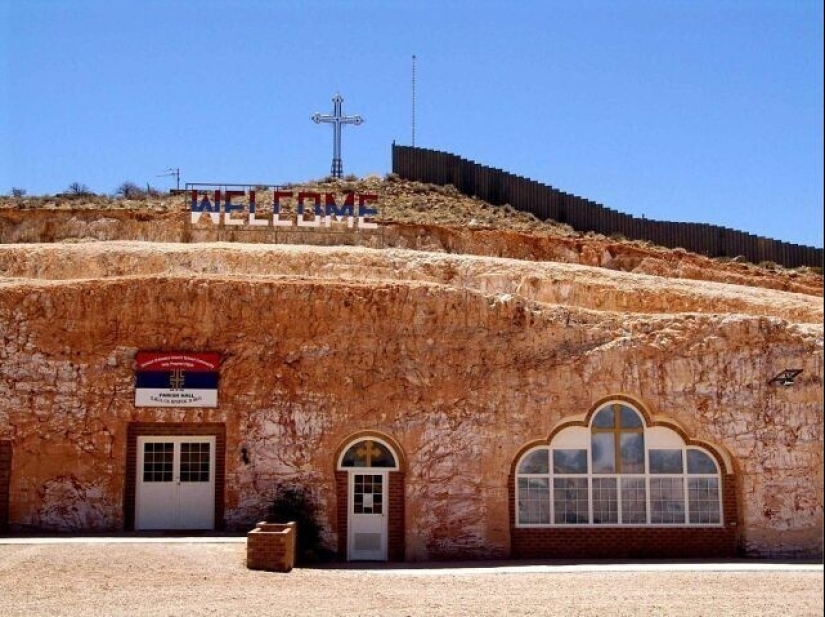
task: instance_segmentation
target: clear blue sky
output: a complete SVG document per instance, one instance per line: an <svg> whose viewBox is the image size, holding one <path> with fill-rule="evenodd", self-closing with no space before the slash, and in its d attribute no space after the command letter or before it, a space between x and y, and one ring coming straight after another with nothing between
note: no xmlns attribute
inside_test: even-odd
<svg viewBox="0 0 825 617"><path fill-rule="evenodd" d="M107 194L125 180L172 189L173 177L157 177L165 168L180 167L182 182L296 182L328 176L332 155L332 129L309 120L314 112L329 113L334 92L344 95L344 113L363 115L365 124L343 128L343 173L384 175L391 170L391 142L411 143L412 55L416 54L416 145L442 150L554 186L632 215L663 220L705 222L808 245L823 247L823 4L821 0L536 0L306 1L0 0L0 194L19 186L32 194L59 193L75 180Z"/></svg>

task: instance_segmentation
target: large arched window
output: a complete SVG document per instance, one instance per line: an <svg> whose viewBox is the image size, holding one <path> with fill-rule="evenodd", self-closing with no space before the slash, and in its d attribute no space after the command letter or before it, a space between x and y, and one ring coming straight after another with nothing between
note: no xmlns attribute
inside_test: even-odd
<svg viewBox="0 0 825 617"><path fill-rule="evenodd" d="M612 402L601 407L593 416L589 426L569 426L558 432L549 445L532 448L521 457L516 467L517 526L622 525L682 525L721 526L722 520L720 472L713 457L705 449L688 445L677 432L665 427L647 427L641 414L626 402Z"/></svg>

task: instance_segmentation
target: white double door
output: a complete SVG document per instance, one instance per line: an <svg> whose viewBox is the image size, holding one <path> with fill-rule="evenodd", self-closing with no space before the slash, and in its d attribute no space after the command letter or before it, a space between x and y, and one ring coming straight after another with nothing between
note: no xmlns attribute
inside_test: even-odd
<svg viewBox="0 0 825 617"><path fill-rule="evenodd" d="M349 473L349 491L348 560L387 561L388 518L388 472L364 472L352 470Z"/></svg>
<svg viewBox="0 0 825 617"><path fill-rule="evenodd" d="M139 530L210 530L214 528L215 490L215 436L144 436L138 437L135 528Z"/></svg>

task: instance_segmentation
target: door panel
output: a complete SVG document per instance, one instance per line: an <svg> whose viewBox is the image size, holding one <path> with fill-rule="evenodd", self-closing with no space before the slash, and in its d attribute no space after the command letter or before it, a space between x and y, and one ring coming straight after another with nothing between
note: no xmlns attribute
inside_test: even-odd
<svg viewBox="0 0 825 617"><path fill-rule="evenodd" d="M386 472L372 473L364 473L350 472L350 486L349 543L348 558L352 560L387 560L387 481L388 477Z"/></svg>
<svg viewBox="0 0 825 617"><path fill-rule="evenodd" d="M161 529L212 529L214 525L215 476L214 469L215 437L139 437L136 491L136 507L135 528L144 530Z"/></svg>
<svg viewBox="0 0 825 617"><path fill-rule="evenodd" d="M177 491L174 474L174 442L159 440L163 438L146 438L144 442L138 444L138 465L136 529L175 529L177 522Z"/></svg>
<svg viewBox="0 0 825 617"><path fill-rule="evenodd" d="M180 456L179 510L178 529L212 529L214 520L214 486L213 457L214 443L188 441L180 444L181 451Z"/></svg>

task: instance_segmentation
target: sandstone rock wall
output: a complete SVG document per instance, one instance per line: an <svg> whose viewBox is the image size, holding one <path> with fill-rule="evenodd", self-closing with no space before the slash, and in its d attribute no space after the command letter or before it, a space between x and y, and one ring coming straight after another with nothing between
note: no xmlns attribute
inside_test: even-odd
<svg viewBox="0 0 825 617"><path fill-rule="evenodd" d="M16 209L0 207L0 244L125 240L138 240L162 242L179 242L184 238L185 220L180 209L166 211L114 208L68 208Z"/></svg>
<svg viewBox="0 0 825 617"><path fill-rule="evenodd" d="M276 481L297 480L315 486L328 543L337 538L333 454L347 436L361 429L381 430L401 443L406 459L406 545L409 559L461 556L503 557L509 545L507 477L517 451L528 442L546 437L561 419L585 412L601 397L623 392L683 426L690 436L713 443L731 455L739 480L742 547L750 555L822 555L823 494L822 307L818 299L795 294L662 279L577 267L427 254L350 249L250 247L235 245L160 246L83 244L46 247L2 247L0 257L0 438L11 438L14 449L10 517L13 525L52 529L118 529L122 527L126 425L129 421L226 422L227 431L226 522L243 530L261 518ZM135 409L133 357L141 348L221 352L220 405L217 409ZM766 381L791 366L805 369L793 388L779 389ZM249 447L250 464L241 462L240 447Z"/></svg>
<svg viewBox="0 0 825 617"><path fill-rule="evenodd" d="M30 278L56 280L175 274L181 276L226 275L248 277L280 276L348 281L419 281L495 294L510 294L527 300L596 310L636 313L740 313L781 317L795 322L823 323L823 305L819 297L796 293L782 293L764 288L659 277L563 263L522 261L404 250L375 250L352 247L319 247L220 243L189 244L121 243L64 245L0 246L0 272L8 278Z"/></svg>
<svg viewBox="0 0 825 617"><path fill-rule="evenodd" d="M275 245L357 246L382 249L406 249L419 251L497 257L536 262L569 263L671 278L721 282L823 296L823 279L821 273L766 269L745 263L729 262L725 263L679 250L669 250L642 243L614 240L595 235L561 235L557 233L537 233L501 228L384 221L377 230L341 231L310 230L288 228L278 231L189 225L183 198L176 198L172 204L163 204L163 208L137 204L130 208L57 208L21 210L0 205L0 244L109 241L128 240L160 242L210 243L219 241Z"/></svg>

